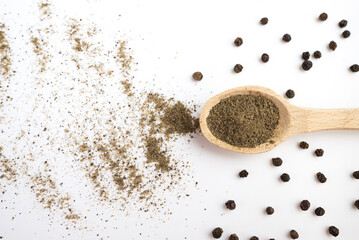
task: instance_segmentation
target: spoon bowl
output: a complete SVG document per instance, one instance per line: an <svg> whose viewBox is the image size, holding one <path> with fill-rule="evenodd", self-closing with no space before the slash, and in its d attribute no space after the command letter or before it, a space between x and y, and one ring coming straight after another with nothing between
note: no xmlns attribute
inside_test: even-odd
<svg viewBox="0 0 359 240"><path fill-rule="evenodd" d="M261 153L269 151L293 135L304 132L309 132L322 130L339 129L359 129L359 109L348 109L326 110L303 108L293 105L285 99L273 91L267 88L259 86L245 86L228 90L213 97L207 101L201 112L200 119L200 124L201 130L206 138L211 142L220 147L233 151L244 153ZM222 100L235 95L247 95L262 96L271 100L279 109L279 122L273 133L273 136L264 143L252 148L244 147L239 147L231 145L215 137L208 128L207 119L211 109Z"/></svg>

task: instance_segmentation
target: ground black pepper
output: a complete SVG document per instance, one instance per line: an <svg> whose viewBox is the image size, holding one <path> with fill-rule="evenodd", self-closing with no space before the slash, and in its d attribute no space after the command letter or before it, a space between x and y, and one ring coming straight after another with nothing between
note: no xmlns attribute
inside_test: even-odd
<svg viewBox="0 0 359 240"><path fill-rule="evenodd" d="M319 20L322 21L326 21L328 17L327 13L324 12L319 15Z"/></svg>
<svg viewBox="0 0 359 240"><path fill-rule="evenodd" d="M291 40L291 35L288 34L284 34L282 38L283 41L286 42L290 42Z"/></svg>
<svg viewBox="0 0 359 240"><path fill-rule="evenodd" d="M321 207L319 207L315 209L315 214L318 216L323 216L325 214L325 210Z"/></svg>
<svg viewBox="0 0 359 240"><path fill-rule="evenodd" d="M260 21L260 22L262 25L266 25L268 22L268 18L267 17L263 17Z"/></svg>
<svg viewBox="0 0 359 240"><path fill-rule="evenodd" d="M310 70L312 68L313 64L310 60L305 60L302 64L302 69L306 71Z"/></svg>
<svg viewBox="0 0 359 240"><path fill-rule="evenodd" d="M329 49L333 51L335 51L337 47L337 43L335 41L331 41L329 44Z"/></svg>
<svg viewBox="0 0 359 240"><path fill-rule="evenodd" d="M334 226L330 226L328 229L329 232L332 236L337 237L339 234L339 229L338 228Z"/></svg>
<svg viewBox="0 0 359 240"><path fill-rule="evenodd" d="M274 213L274 209L273 208L269 206L269 207L266 208L266 211L267 215L272 215Z"/></svg>
<svg viewBox="0 0 359 240"><path fill-rule="evenodd" d="M235 46L239 47L240 46L243 44L243 39L239 37L237 37L234 41Z"/></svg>
<svg viewBox="0 0 359 240"><path fill-rule="evenodd" d="M229 240L239 240L239 237L235 234L231 234L229 238Z"/></svg>
<svg viewBox="0 0 359 240"><path fill-rule="evenodd" d="M324 153L324 150L322 149L316 149L315 152L314 152L317 157L322 157Z"/></svg>
<svg viewBox="0 0 359 240"><path fill-rule="evenodd" d="M242 72L243 68L244 67L240 64L236 64L233 69L235 73L238 73Z"/></svg>
<svg viewBox="0 0 359 240"><path fill-rule="evenodd" d="M249 173L248 174L247 170L243 170L239 172L239 177L242 178L246 178L247 177Z"/></svg>
<svg viewBox="0 0 359 240"><path fill-rule="evenodd" d="M268 141L272 137L279 122L279 109L271 100L263 96L245 95L236 95L223 99L211 109L206 119L208 127L212 134L219 139L233 146L252 148Z"/></svg>
<svg viewBox="0 0 359 240"><path fill-rule="evenodd" d="M308 149L309 148L309 144L307 142L303 141L302 140L299 144L299 147L302 149Z"/></svg>
<svg viewBox="0 0 359 240"><path fill-rule="evenodd" d="M225 204L226 208L230 210L234 210L236 208L236 204L234 200L228 200Z"/></svg>
<svg viewBox="0 0 359 240"><path fill-rule="evenodd" d="M309 209L311 204L310 203L308 200L303 200L302 202L301 200L300 206L301 210L306 211Z"/></svg>
<svg viewBox="0 0 359 240"><path fill-rule="evenodd" d="M355 179L359 179L359 171L354 171L353 174L352 174Z"/></svg>
<svg viewBox="0 0 359 240"><path fill-rule="evenodd" d="M358 72L359 70L359 65L357 64L352 64L354 65L350 66L350 70L353 72Z"/></svg>
<svg viewBox="0 0 359 240"><path fill-rule="evenodd" d="M201 81L203 78L203 76L201 72L195 72L195 74L194 72L192 76L193 78L193 79L197 81Z"/></svg>
<svg viewBox="0 0 359 240"><path fill-rule="evenodd" d="M277 157L276 158L272 158L272 161L273 165L277 167L282 165L283 162L281 158Z"/></svg>
<svg viewBox="0 0 359 240"><path fill-rule="evenodd" d="M359 210L359 200L357 200L354 202L354 206Z"/></svg>
<svg viewBox="0 0 359 240"><path fill-rule="evenodd" d="M259 238L255 236L253 236L249 239L252 240L259 240Z"/></svg>
<svg viewBox="0 0 359 240"><path fill-rule="evenodd" d="M348 21L346 20L341 20L338 24L340 28L343 28L347 26Z"/></svg>
<svg viewBox="0 0 359 240"><path fill-rule="evenodd" d="M212 233L213 237L217 239L221 237L223 232L223 229L219 227L218 227L216 228L212 231Z"/></svg>
<svg viewBox="0 0 359 240"><path fill-rule="evenodd" d="M303 52L302 55L302 59L304 60L308 60L310 58L310 54L307 50L307 52Z"/></svg>
<svg viewBox="0 0 359 240"><path fill-rule="evenodd" d="M285 94L287 98L291 98L290 99L294 97L295 96L295 92L291 89L288 89Z"/></svg>
<svg viewBox="0 0 359 240"><path fill-rule="evenodd" d="M313 57L317 59L321 58L322 56L321 52L320 51L316 51L313 53Z"/></svg>
<svg viewBox="0 0 359 240"><path fill-rule="evenodd" d="M317 179L320 183L325 183L327 180L326 176L322 173L320 172L319 171L316 175Z"/></svg>
<svg viewBox="0 0 359 240"><path fill-rule="evenodd" d="M288 182L290 180L290 176L286 173L283 173L280 177L280 179L284 182Z"/></svg>
<svg viewBox="0 0 359 240"><path fill-rule="evenodd" d="M299 237L299 235L297 231L295 230L291 230L289 234L290 234L291 239L298 239Z"/></svg>
<svg viewBox="0 0 359 240"><path fill-rule="evenodd" d="M342 37L344 38L348 38L351 34L350 31L346 30L342 33Z"/></svg>
<svg viewBox="0 0 359 240"><path fill-rule="evenodd" d="M262 62L266 63L267 62L269 61L269 55L265 53L263 53L261 57Z"/></svg>

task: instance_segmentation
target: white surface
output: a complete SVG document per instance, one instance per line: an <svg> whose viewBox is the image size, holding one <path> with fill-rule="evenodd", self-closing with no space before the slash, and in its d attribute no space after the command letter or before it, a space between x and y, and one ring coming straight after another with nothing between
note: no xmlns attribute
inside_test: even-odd
<svg viewBox="0 0 359 240"><path fill-rule="evenodd" d="M354 74L348 71L348 66L359 62L359 2L354 0L340 1L273 1L166 1L75 1L65 0L54 3L58 10L72 16L97 19L107 30L113 28L111 20L121 14L119 27L123 34L131 38L130 43L134 50L134 57L139 66L135 78L147 81L155 80L152 88L185 101L193 100L202 107L206 100L215 94L233 87L248 85L260 85L268 87L282 94L289 88L294 89L297 95L291 102L298 105L310 107L335 108L359 107L359 73ZM134 211L130 216L117 216L106 223L95 217L89 223L94 231L67 230L59 224L49 222L46 210L39 209L28 212L34 208L31 196L21 193L10 207L14 213L22 212L12 222L9 210L0 209L0 235L7 239L98 239L102 237L106 239L211 239L211 231L219 225L225 230L222 239L227 239L231 233L237 233L241 240L255 235L262 239L289 239L288 233L292 228L298 231L301 239L331 239L327 232L328 226L335 225L341 230L338 239L354 240L359 238L359 211L353 208L353 202L359 198L359 182L351 177L352 172L359 169L359 131L330 131L294 136L271 152L257 155L244 155L220 149L210 144L200 135L196 136L190 149L182 149L178 144L178 151L188 151L188 160L192 162L193 176L198 183L198 188L189 188L186 193L190 194L190 198L169 201L168 207L174 213L163 222L163 217L152 217L147 213ZM13 29L31 24L31 11L35 11L34 5L24 1L16 0L8 1L2 0L0 4L1 19ZM300 70L302 52L320 50L323 56L318 60L313 60L313 67L308 73ZM342 30L336 25L342 18L349 21L347 28L353 34L347 39L341 39ZM309 211L303 212L298 209L298 202L306 198L313 204ZM325 173L328 179L327 183L321 184L316 181L314 174L319 171ZM238 206L235 211L225 210L224 203L229 199L235 200ZM191 75L195 70L204 73L204 79L200 82L191 81ZM285 162L277 169L271 165L271 157L281 157ZM327 213L322 217L315 216L312 210L321 205ZM279 176L284 172L290 173L291 181L287 183L279 182ZM245 67L241 74L233 74L232 69L236 63L240 63ZM333 39L339 44L337 50L331 53L326 46ZM237 49L232 43L237 36L244 38L244 44ZM296 146L303 139L310 144L309 150L301 150ZM330 16L326 22L317 22L317 16L324 11ZM263 52L270 54L270 61L266 64L259 62L260 57ZM248 179L238 179L237 173L246 168L249 172ZM323 148L325 152L322 158L313 157L313 151L317 148ZM284 33L290 33L293 40L289 43L282 43L281 38ZM275 214L267 217L264 211L267 206L274 206ZM269 25L263 26L258 23L263 16L269 17ZM104 212L103 219L112 214Z"/></svg>

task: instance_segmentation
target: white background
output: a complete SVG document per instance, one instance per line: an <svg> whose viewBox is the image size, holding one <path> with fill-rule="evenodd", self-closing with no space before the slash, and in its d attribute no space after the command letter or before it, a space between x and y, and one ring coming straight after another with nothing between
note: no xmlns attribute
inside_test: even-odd
<svg viewBox="0 0 359 240"><path fill-rule="evenodd" d="M57 8L69 15L97 19L105 28L111 26L111 20L120 15L120 28L125 35L130 37L130 41L138 67L135 78L155 82L148 87L187 102L192 100L202 107L206 100L219 92L235 87L247 85L259 85L268 87L281 94L291 87L297 95L289 102L301 106L323 108L359 108L359 73L348 72L348 67L359 62L359 2L354 0L338 1L319 0L285 1L241 1L121 1L99 0L77 1L63 0L54 2ZM224 229L223 239L227 239L231 233L236 233L243 240L255 235L262 239L289 239L288 233L292 228L298 231L301 239L333 239L327 232L328 226L335 225L341 230L337 239L355 240L359 238L359 211L353 207L353 202L359 198L359 182L351 177L352 172L359 169L359 131L328 131L294 136L273 150L265 154L245 155L222 150L208 143L201 134L195 136L190 149L177 149L184 151L192 166L194 179L198 182L198 188L189 188L187 192L191 197L177 201L169 201L169 207L174 213L169 217L151 217L149 213L135 212L129 216L116 216L106 225L117 226L104 228L103 221L91 222L93 231L70 230L66 232L60 224L49 222L46 211L40 208L29 213L28 209L34 208L32 201L26 202L32 196L20 195L11 211L24 213L11 222L11 214L0 216L0 236L9 239L105 239L211 239L211 232L217 225ZM0 9L3 19L11 19L10 25L15 27L28 21L27 13L37 5L29 1L11 0L1 0ZM306 73L300 69L302 52L320 50L323 56L320 60L313 59L313 68ZM337 24L342 19L348 19L348 28L352 34L348 39L341 38L341 31ZM308 212L299 211L298 204L303 199L309 199L312 206ZM319 171L325 173L328 179L327 183L321 184L316 181L315 174ZM277 169L271 165L271 157L281 157L285 163ZM225 209L224 204L229 198L236 201L237 209L233 211ZM190 78L194 71L201 71L205 78L200 82L195 82ZM313 210L321 205L327 212L323 217L314 216ZM287 183L279 182L279 176L284 172L290 173L291 181ZM239 62L245 67L241 74L232 73L233 66ZM333 39L339 44L335 52L328 51L327 44ZM244 44L238 48L233 46L233 41L238 35L244 39ZM312 154L316 148L323 148L325 152L323 158L317 158ZM300 150L297 145L303 139L310 144L309 150ZM324 10L330 16L326 22L320 22L316 19ZM237 175L241 169L248 169L249 178L239 179ZM270 61L264 65L259 59L263 52L269 53ZM274 206L275 214L269 217L263 212L267 206ZM291 43L282 43L281 38L284 33L292 34ZM258 22L264 15L270 19L268 25L262 26Z"/></svg>

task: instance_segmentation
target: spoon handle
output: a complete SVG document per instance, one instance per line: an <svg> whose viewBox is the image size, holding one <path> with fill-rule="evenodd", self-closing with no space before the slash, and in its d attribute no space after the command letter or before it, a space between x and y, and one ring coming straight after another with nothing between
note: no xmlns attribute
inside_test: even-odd
<svg viewBox="0 0 359 240"><path fill-rule="evenodd" d="M310 132L322 130L347 129L359 129L359 109L335 109L331 110L319 109L304 109L306 118L306 126L303 132Z"/></svg>

